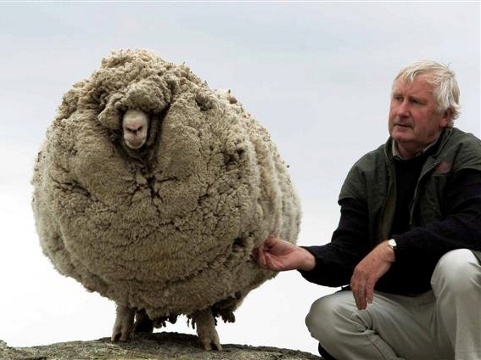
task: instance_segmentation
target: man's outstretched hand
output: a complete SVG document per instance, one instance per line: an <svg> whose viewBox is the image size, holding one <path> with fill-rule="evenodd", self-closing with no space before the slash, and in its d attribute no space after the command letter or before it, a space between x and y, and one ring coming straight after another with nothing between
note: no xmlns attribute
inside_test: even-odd
<svg viewBox="0 0 481 360"><path fill-rule="evenodd" d="M296 270L301 270L308 271L313 269L315 265L315 258L310 252L303 248L279 238L271 236L258 248L254 249L253 256L256 261L261 268L277 271Z"/></svg>

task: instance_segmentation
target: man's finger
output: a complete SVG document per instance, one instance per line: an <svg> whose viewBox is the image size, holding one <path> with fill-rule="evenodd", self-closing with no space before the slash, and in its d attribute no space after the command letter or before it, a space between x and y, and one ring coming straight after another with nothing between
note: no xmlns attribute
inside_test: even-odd
<svg viewBox="0 0 481 360"><path fill-rule="evenodd" d="M354 275L354 279L351 280L351 290L353 293L357 308L361 310L365 308L366 299L365 286L364 282L361 282L355 279Z"/></svg>
<svg viewBox="0 0 481 360"><path fill-rule="evenodd" d="M366 288L365 297L367 302L366 305L367 307L367 303L371 304L373 300L374 294L374 283L372 283L368 281L366 284Z"/></svg>
<svg viewBox="0 0 481 360"><path fill-rule="evenodd" d="M267 266L267 259L265 253L263 249L259 249L258 252L258 263L261 267L266 268Z"/></svg>

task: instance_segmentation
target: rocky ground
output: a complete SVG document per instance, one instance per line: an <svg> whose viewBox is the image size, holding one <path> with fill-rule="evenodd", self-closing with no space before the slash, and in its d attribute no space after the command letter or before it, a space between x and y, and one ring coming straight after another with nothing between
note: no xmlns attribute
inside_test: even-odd
<svg viewBox="0 0 481 360"><path fill-rule="evenodd" d="M125 343L112 343L109 338L90 341L75 341L42 346L15 348L10 347L4 342L0 341L0 359L27 360L108 359L124 360L128 359L183 360L197 359L208 360L315 360L321 358L309 353L293 350L268 347L255 347L243 345L235 345L229 344L223 345L223 351L204 351L199 344L195 335L162 332L149 335L137 335Z"/></svg>

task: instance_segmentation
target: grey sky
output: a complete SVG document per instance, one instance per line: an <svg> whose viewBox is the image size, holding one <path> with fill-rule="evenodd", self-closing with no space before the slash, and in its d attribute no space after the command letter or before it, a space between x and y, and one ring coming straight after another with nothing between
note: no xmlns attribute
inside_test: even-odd
<svg viewBox="0 0 481 360"><path fill-rule="evenodd" d="M60 3L52 2L0 3L0 57L2 61L0 95L3 116L0 122L0 164L4 170L0 174L0 225L3 231L0 255L0 272L4 286L0 307L10 310L0 325L0 339L21 345L109 336L114 316L113 303L84 291L80 285L57 274L39 248L30 207L30 179L34 158L64 93L76 82L89 76L112 49L129 48L148 48L169 61L186 64L213 88L229 88L249 112L268 129L285 160L290 164L291 174L301 196L304 212L300 244L327 243L338 219L337 195L345 175L355 160L387 139L387 116L391 83L399 69L414 60L430 59L449 64L457 74L461 90L462 113L455 126L480 136L480 3L476 2L191 2L84 2ZM315 298L332 290L308 284L296 273L284 273L250 294L237 313L237 323L219 326L221 342L271 345L315 351L316 346L304 326L304 317ZM166 331L185 331L173 327Z"/></svg>

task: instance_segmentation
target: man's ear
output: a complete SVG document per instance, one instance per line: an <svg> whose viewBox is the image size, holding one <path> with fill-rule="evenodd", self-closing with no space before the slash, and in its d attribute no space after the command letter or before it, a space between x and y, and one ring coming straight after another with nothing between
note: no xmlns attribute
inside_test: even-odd
<svg viewBox="0 0 481 360"><path fill-rule="evenodd" d="M440 120L440 127L443 128L447 127L450 124L453 117L454 112L452 108L450 107L444 111Z"/></svg>

